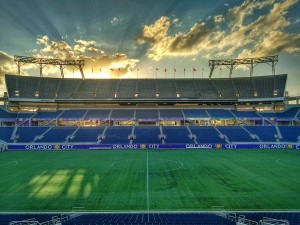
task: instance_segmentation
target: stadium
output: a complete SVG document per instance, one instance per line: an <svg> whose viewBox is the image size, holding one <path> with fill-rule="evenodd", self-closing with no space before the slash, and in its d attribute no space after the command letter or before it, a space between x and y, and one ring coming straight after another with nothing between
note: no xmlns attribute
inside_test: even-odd
<svg viewBox="0 0 300 225"><path fill-rule="evenodd" d="M82 71L83 61L51 60L14 56L20 72L21 63L36 63L41 65L41 77L5 74L6 92L3 98L3 106L0 110L0 173L3 181L0 188L1 224L71 224L201 224L205 225L224 224L255 225L300 224L300 174L299 158L300 140L300 105L288 104L291 99L286 93L287 74L275 74L275 65L278 60L277 56L243 59L209 60L211 71L209 78L170 78L86 79ZM47 64L61 66L61 78L42 77L42 67ZM269 75L253 76L253 67L259 63L271 63L273 72ZM82 79L64 78L63 67L67 65L77 66L82 73ZM250 77L231 77L232 71L236 65L249 65ZM229 78L213 78L213 70L221 65L225 65L230 69Z"/></svg>

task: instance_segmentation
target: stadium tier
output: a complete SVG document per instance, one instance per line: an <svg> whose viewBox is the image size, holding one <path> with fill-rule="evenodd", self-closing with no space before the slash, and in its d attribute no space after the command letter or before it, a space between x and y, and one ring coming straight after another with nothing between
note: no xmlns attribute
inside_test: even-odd
<svg viewBox="0 0 300 225"><path fill-rule="evenodd" d="M283 74L284 75L253 77L234 78L230 79L226 78L206 79L123 79L87 79L83 80L79 79L65 79L57 78L8 75L5 76L7 87L9 101L39 101L39 100L55 102L66 101L107 101L111 102L134 101L142 102L149 101L153 102L166 101L193 101L222 101L243 100L259 99L262 101L271 99L274 101L283 99L287 75Z"/></svg>
<svg viewBox="0 0 300 225"><path fill-rule="evenodd" d="M274 148L281 144L285 147L297 148L300 138L300 106L284 107L284 97L287 74L266 76L213 79L71 79L6 75L7 95L6 107L0 108L0 142L7 147L16 148L30 144L38 146L50 144L58 148L62 145L75 145L92 148L160 148L185 147L193 148L202 147L223 148L230 148L235 147L239 144L268 147L273 144Z"/></svg>
<svg viewBox="0 0 300 225"><path fill-rule="evenodd" d="M73 213L65 214L59 214L55 213L51 214L36 213L28 214L0 214L0 224L9 224L13 225L20 224L54 224L71 225L86 224L95 225L114 224L125 225L129 224L138 225L164 225L187 224L216 225L222 224L225 225L245 224L250 225L255 225L259 224L268 225L297 225L300 221L300 215L296 212L257 212L253 213L247 212L222 212L200 213L196 212L176 213L165 212L159 213L127 213L123 212L119 213L113 213L109 212L105 213L85 213L77 214Z"/></svg>
<svg viewBox="0 0 300 225"><path fill-rule="evenodd" d="M300 126L292 126L297 124L300 107L293 107L283 112L269 113L262 113L251 111L241 111L225 109L112 109L60 110L52 112L38 112L24 113L8 112L4 109L0 109L0 141L7 143L61 143L120 144L194 144L209 144L256 143L299 143L300 137Z"/></svg>

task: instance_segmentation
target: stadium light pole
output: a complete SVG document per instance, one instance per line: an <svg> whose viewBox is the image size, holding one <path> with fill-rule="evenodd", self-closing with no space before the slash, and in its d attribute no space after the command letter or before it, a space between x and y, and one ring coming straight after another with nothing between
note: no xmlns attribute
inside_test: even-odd
<svg viewBox="0 0 300 225"><path fill-rule="evenodd" d="M214 60L209 60L209 65L210 69L209 78L211 78L214 70L215 69L220 66L226 66L230 69L229 76L231 79L233 69L239 65L245 65L249 67L250 69L250 77L254 76L253 75L253 70L256 65L261 63L265 63L269 65L270 65L271 62L272 72L272 74L275 75L275 65L277 64L278 60L278 55L275 55L271 56L262 57L252 58L234 59Z"/></svg>
<svg viewBox="0 0 300 225"><path fill-rule="evenodd" d="M48 65L52 65L58 67L61 71L62 78L64 77L63 70L66 66L70 65L73 66L78 67L81 73L82 78L84 79L83 67L84 65L84 60L65 60L57 59L39 58L23 56L19 56L15 55L14 58L14 62L17 64L18 68L18 73L20 76L21 70L21 66L27 63L31 63L34 64L39 67L40 73L41 78L43 74L43 68Z"/></svg>

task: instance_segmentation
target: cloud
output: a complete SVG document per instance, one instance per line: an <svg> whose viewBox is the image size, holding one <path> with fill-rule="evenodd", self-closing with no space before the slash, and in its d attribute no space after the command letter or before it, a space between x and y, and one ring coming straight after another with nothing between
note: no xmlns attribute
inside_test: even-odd
<svg viewBox="0 0 300 225"><path fill-rule="evenodd" d="M154 22L154 24L150 25L145 25L143 29L143 33L142 36L138 37L136 40L137 43L142 44L149 42L151 44L156 45L154 44L159 44L159 42L164 41L164 39L168 38L167 34L171 24L170 18L165 16L162 16L161 18Z"/></svg>
<svg viewBox="0 0 300 225"><path fill-rule="evenodd" d="M296 35L292 35L281 31L272 31L269 33L263 38L261 42L259 42L255 45L253 49L247 49L243 50L239 56L240 58L251 57L258 57L266 55L275 55L279 52L283 51L288 53L299 52L300 50L300 34ZM278 44L273 44L276 43Z"/></svg>
<svg viewBox="0 0 300 225"><path fill-rule="evenodd" d="M299 33L290 33L287 28L292 24L287 18L287 11L300 0L291 0L287 1L271 0L260 1L256 0L245 0L242 4L228 9L223 15L210 16L207 20L195 23L188 32L179 32L170 36L170 29L181 21L177 18L172 20L169 17L163 16L150 25L145 25L141 35L137 38L135 43L140 44L148 44L147 56L154 60L160 60L164 57L169 56L187 56L200 55L205 58L230 57L236 56L243 57L245 56L250 57L262 56L275 53L278 51L290 53L299 51Z"/></svg>
<svg viewBox="0 0 300 225"><path fill-rule="evenodd" d="M4 75L7 74L16 74L17 72L17 67L13 60L13 56L10 55L2 51L0 51L0 90L1 92L6 89L5 88L4 86L5 84L4 79Z"/></svg>
<svg viewBox="0 0 300 225"><path fill-rule="evenodd" d="M13 69L16 69L16 65L13 60L14 60L13 56L11 56L8 54L2 51L0 51L0 72L1 74L6 73L17 72Z"/></svg>
<svg viewBox="0 0 300 225"><path fill-rule="evenodd" d="M86 78L121 77L125 76L127 77L131 75L131 71L140 60L134 59L130 59L127 55L122 53L110 54L104 52L96 41L92 40L74 40L74 45L71 45L64 40L53 41L46 35L44 36L39 36L36 40L37 48L27 51L33 54L33 57L45 58L74 59L79 59L84 60L85 65L83 70ZM17 67L12 56L7 53L0 51L0 89L4 89L4 74L17 74ZM60 71L58 67L54 66L47 66L43 68L43 76L60 76ZM64 70L65 77L80 77L81 75L77 68L68 65ZM31 74L34 70L38 71L36 66L33 64L26 64L21 66L21 74L26 75ZM111 68L118 72L112 72Z"/></svg>
<svg viewBox="0 0 300 225"><path fill-rule="evenodd" d="M269 5L271 5L273 4L275 0L266 0L262 1L250 0L246 0L239 6L237 6L229 9L227 13L227 16L229 24L232 29L235 29L243 26L245 20L249 15L253 15L255 9L261 9Z"/></svg>
<svg viewBox="0 0 300 225"><path fill-rule="evenodd" d="M51 41L48 36L37 37L37 43L41 48L38 53L33 56L38 57L48 58L71 59L80 59L85 61L84 72L87 77L98 77L104 74L105 72L106 78L111 68L118 68L119 73L111 73L110 77L122 76L126 74L130 73L130 69L135 67L138 60L136 59L129 59L127 55L122 53L111 54L111 55L102 50L98 43L93 40L74 40L75 44L73 46L66 42L65 40ZM46 67L43 72L47 75L48 74L56 75L60 74L58 68L54 67ZM73 68L67 67L65 71L66 76L73 76ZM77 70L76 74L80 75Z"/></svg>

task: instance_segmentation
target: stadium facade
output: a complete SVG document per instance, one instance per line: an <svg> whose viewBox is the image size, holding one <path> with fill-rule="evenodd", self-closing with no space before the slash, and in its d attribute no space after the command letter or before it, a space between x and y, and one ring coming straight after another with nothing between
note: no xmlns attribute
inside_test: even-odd
<svg viewBox="0 0 300 225"><path fill-rule="evenodd" d="M232 78L188 79L75 79L6 75L7 92L5 96L5 108L0 110L0 128L2 149L25 149L32 150L55 149L130 149L191 148L195 149L204 148L226 148L299 149L300 122L300 106L285 106L285 90L287 79L287 74L265 76Z"/></svg>

